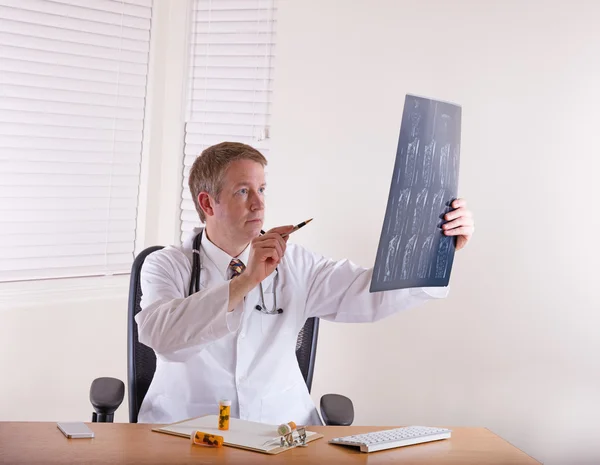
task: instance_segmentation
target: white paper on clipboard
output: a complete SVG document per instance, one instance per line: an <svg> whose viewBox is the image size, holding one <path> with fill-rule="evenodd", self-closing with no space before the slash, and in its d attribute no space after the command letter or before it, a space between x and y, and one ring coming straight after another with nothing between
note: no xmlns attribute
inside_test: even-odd
<svg viewBox="0 0 600 465"><path fill-rule="evenodd" d="M208 415L191 419L161 427L153 428L153 431L175 435L183 437L190 438L193 432L197 430L210 434L218 435L224 437L224 445L246 449L269 454L277 454L290 448L281 446L277 441L279 437L277 433L277 426L232 418L230 418L229 430L223 431L218 429L218 415ZM324 435L317 433L306 430L307 437L306 443L323 437Z"/></svg>

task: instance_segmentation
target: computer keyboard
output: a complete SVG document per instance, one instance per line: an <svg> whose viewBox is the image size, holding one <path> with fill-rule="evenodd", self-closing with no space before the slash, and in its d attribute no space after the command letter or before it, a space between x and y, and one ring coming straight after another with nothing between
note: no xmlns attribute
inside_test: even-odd
<svg viewBox="0 0 600 465"><path fill-rule="evenodd" d="M440 428L417 426L412 426L379 431L363 434L335 438L329 441L332 444L355 446L360 447L361 452L371 452L393 448L446 439L451 437L451 430Z"/></svg>

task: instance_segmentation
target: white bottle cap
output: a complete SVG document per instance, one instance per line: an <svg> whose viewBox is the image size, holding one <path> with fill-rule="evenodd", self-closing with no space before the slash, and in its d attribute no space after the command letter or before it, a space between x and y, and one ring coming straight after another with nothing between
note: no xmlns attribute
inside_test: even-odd
<svg viewBox="0 0 600 465"><path fill-rule="evenodd" d="M220 405L223 406L231 406L231 400L220 400Z"/></svg>

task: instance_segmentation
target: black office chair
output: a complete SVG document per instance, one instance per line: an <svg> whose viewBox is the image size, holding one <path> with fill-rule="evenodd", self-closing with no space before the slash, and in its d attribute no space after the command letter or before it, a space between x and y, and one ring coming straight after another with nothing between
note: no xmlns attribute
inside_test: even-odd
<svg viewBox="0 0 600 465"><path fill-rule="evenodd" d="M129 422L137 423L139 410L153 378L156 367L156 356L151 348L139 342L137 325L134 318L137 313L141 311L140 303L142 295L141 284L141 271L145 258L150 254L163 248L162 246L153 246L142 251L134 261L131 271L128 311L128 372ZM114 414L124 398L124 382L115 378L95 378L90 389L90 399L95 411L92 416L92 422L113 422ZM310 392L313 378L319 323L319 318L309 318L298 335L296 347L296 355L303 376ZM353 403L347 397L336 394L327 394L321 397L320 407L322 417L326 425L334 425L347 426L352 424L354 417Z"/></svg>

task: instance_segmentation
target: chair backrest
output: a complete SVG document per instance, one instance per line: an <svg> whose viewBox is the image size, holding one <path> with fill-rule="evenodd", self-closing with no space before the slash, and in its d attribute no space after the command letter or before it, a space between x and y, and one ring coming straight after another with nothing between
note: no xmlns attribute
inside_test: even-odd
<svg viewBox="0 0 600 465"><path fill-rule="evenodd" d="M156 367L156 357L154 351L147 346L139 342L137 326L134 317L141 309L140 305L142 294L140 278L143 264L146 257L151 253L164 248L161 246L153 246L142 251L133 262L130 282L128 312L128 381L129 419L130 423L137 423L139 409L151 383ZM296 345L296 354L299 365L309 391L311 390L314 369L319 323L318 318L309 318L299 333Z"/></svg>

